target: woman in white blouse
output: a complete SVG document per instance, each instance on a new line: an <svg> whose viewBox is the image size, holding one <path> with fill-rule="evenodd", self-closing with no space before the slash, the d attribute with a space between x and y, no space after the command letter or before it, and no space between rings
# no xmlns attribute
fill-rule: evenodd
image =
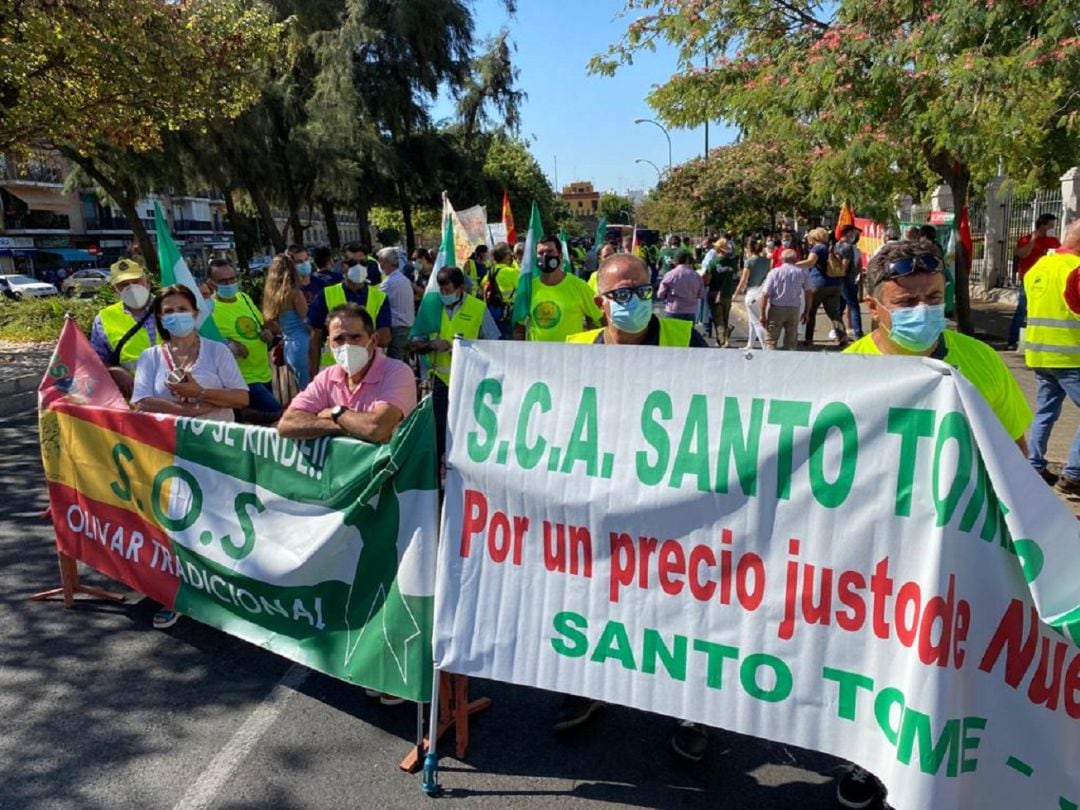
<svg viewBox="0 0 1080 810"><path fill-rule="evenodd" d="M196 330L197 304L193 293L186 286L174 285L162 290L154 300L153 309L158 331L165 341L143 352L138 361L131 401L136 410L225 421L234 421L233 410L247 407L249 400L248 389L232 353L225 344L201 338Z"/></svg>

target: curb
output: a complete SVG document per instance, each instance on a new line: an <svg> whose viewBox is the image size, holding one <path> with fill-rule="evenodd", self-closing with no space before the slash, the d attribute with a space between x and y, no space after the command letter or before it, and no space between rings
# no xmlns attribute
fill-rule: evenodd
<svg viewBox="0 0 1080 810"><path fill-rule="evenodd" d="M13 415L33 409L36 405L36 394L38 385L40 381L40 375L26 375L12 379L0 381L0 417Z"/></svg>

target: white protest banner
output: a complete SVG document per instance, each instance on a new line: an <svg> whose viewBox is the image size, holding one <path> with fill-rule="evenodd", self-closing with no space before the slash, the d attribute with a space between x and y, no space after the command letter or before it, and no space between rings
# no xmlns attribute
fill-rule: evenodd
<svg viewBox="0 0 1080 810"><path fill-rule="evenodd" d="M501 222L496 223L488 223L487 226L489 247L492 247L499 242L503 242L507 241L507 234L506 225Z"/></svg>
<svg viewBox="0 0 1080 810"><path fill-rule="evenodd" d="M883 779L895 808L1075 807L1080 800L1080 651L1077 647L1080 589L1077 521L1032 471L975 389L944 364L924 359L785 353L752 356L725 351L464 341L453 351L449 462L436 597L435 662L444 670L597 698L832 753L859 763Z"/></svg>

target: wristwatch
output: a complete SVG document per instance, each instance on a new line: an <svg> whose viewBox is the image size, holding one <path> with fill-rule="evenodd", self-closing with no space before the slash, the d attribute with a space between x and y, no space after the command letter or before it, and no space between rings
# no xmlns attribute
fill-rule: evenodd
<svg viewBox="0 0 1080 810"><path fill-rule="evenodd" d="M345 406L340 404L333 407L330 412L330 417L335 424L339 421L340 417L348 410Z"/></svg>

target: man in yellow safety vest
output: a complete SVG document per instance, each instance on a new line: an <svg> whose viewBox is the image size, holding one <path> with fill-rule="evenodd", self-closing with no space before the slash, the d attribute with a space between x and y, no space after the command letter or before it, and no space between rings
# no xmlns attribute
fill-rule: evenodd
<svg viewBox="0 0 1080 810"><path fill-rule="evenodd" d="M628 253L618 253L605 259L596 273L598 294L595 299L606 317L606 327L577 333L565 338L570 343L667 346L676 347L707 347L705 341L689 321L670 318L659 318L653 312L653 289L648 268L640 258Z"/></svg>
<svg viewBox="0 0 1080 810"><path fill-rule="evenodd" d="M444 453L453 342L455 338L497 340L501 338L499 329L484 303L466 292L465 275L461 269L451 266L441 268L437 275L442 311L439 331L424 338L413 338L412 349L418 354L429 354L432 379L432 394L436 427L437 451L440 460Z"/></svg>
<svg viewBox="0 0 1080 810"><path fill-rule="evenodd" d="M1067 228L1061 248L1042 257L1024 275L1023 283L1027 302L1027 326L1025 336L1025 361L1034 371L1037 382L1036 413L1032 424L1029 447L1029 462L1050 483L1055 477L1047 471L1045 453L1049 436L1059 416L1066 396L1080 406L1080 316L1066 302L1069 277L1080 265L1080 219ZM1066 464L1056 482L1056 488L1066 495L1080 495L1080 429L1073 439Z"/></svg>
<svg viewBox="0 0 1080 810"><path fill-rule="evenodd" d="M149 282L144 267L134 260L124 258L111 265L109 282L121 300L102 309L93 322L90 339L93 347L106 366L124 397L129 398L132 392L136 364L142 352L162 340L157 333L151 305L152 299Z"/></svg>
<svg viewBox="0 0 1080 810"><path fill-rule="evenodd" d="M330 311L348 302L354 303L366 309L375 324L375 337L377 346L385 348L390 343L391 312L385 294L377 287L369 284L369 274L365 263L357 260L347 268L344 281L324 287L311 303L308 310L307 321L312 333L309 352L309 362L313 371L335 365L334 357L327 343L327 316Z"/></svg>

